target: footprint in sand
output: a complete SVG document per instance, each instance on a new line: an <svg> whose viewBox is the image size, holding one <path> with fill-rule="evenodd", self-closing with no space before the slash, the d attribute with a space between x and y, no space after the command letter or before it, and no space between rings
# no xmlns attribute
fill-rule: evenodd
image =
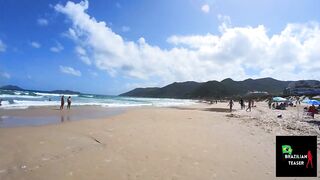
<svg viewBox="0 0 320 180"><path fill-rule="evenodd" d="M44 157L40 160L45 161L47 161L51 159L47 157Z"/></svg>
<svg viewBox="0 0 320 180"><path fill-rule="evenodd" d="M111 129L107 129L107 131L112 132L113 130L113 128L109 128Z"/></svg>
<svg viewBox="0 0 320 180"><path fill-rule="evenodd" d="M8 171L5 169L1 169L0 171L0 175L2 173L4 173Z"/></svg>
<svg viewBox="0 0 320 180"><path fill-rule="evenodd" d="M29 169L32 170L30 171L35 170L41 168L39 167L41 166L37 165Z"/></svg>
<svg viewBox="0 0 320 180"><path fill-rule="evenodd" d="M270 172L265 172L266 175L270 175L272 173Z"/></svg>
<svg viewBox="0 0 320 180"><path fill-rule="evenodd" d="M107 163L109 163L113 160L109 159L105 159L106 164Z"/></svg>
<svg viewBox="0 0 320 180"><path fill-rule="evenodd" d="M203 153L207 153L208 152L205 148L205 150L203 150Z"/></svg>
<svg viewBox="0 0 320 180"><path fill-rule="evenodd" d="M166 157L168 158L165 158L162 160L166 161L170 160L170 158Z"/></svg>

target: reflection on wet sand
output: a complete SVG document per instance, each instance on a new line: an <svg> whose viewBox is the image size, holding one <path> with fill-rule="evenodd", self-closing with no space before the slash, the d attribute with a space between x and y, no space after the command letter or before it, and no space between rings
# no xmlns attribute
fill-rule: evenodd
<svg viewBox="0 0 320 180"><path fill-rule="evenodd" d="M50 124L55 124L81 120L90 119L99 119L123 113L127 109L123 108L106 108L91 106L83 106L79 107L75 107L71 110L58 110L55 108L46 107L25 109L5 110L1 111L0 122L0 128L9 127L34 126Z"/></svg>
<svg viewBox="0 0 320 180"><path fill-rule="evenodd" d="M61 123L64 123L65 121L65 116L66 118L67 121L71 121L70 118L70 116L68 115L61 114Z"/></svg>

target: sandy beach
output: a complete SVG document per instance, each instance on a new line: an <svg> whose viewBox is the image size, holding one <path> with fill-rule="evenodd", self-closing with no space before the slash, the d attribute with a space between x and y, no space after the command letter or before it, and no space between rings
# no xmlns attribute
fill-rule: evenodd
<svg viewBox="0 0 320 180"><path fill-rule="evenodd" d="M243 1L203 0L170 1L122 0L0 0L0 180L270 180L279 179L283 180L320 179L320 0Z"/></svg>
<svg viewBox="0 0 320 180"><path fill-rule="evenodd" d="M0 128L0 179L110 179L114 180L123 179L143 179L147 180L156 179L173 180L180 179L184 180L207 179L275 179L275 135L319 135L318 121L320 123L318 114L314 120L304 118L302 112L302 106L297 109L292 107L284 111L268 109L266 102L261 102L250 112L244 112L236 102L235 110L232 114L227 111L227 103L221 103L210 105L202 104L180 107L142 107L132 108L112 116L91 118L79 121L66 121L49 125L6 128ZM54 115L61 112L52 110L52 108L43 108L40 115ZM10 115L23 115L23 110L13 110ZM37 109L27 111L31 117L36 115ZM281 113L283 118L276 118ZM94 109L88 111L94 114Z"/></svg>

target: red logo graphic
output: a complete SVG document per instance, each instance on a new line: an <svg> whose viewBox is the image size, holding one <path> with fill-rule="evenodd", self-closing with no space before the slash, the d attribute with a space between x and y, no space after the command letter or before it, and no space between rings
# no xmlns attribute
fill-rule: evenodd
<svg viewBox="0 0 320 180"><path fill-rule="evenodd" d="M311 164L311 168L313 168L312 157L313 159L313 157L310 150L309 150L307 154L308 160L307 165L306 163L306 168L308 168L309 162Z"/></svg>

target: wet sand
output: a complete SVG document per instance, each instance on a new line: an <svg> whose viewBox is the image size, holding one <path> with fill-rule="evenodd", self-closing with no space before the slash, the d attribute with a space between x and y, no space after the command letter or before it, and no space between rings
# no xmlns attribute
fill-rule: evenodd
<svg viewBox="0 0 320 180"><path fill-rule="evenodd" d="M10 127L31 126L38 126L50 124L57 124L66 122L71 121L88 120L92 119L105 118L119 114L124 113L127 108L120 108L122 107L114 108L107 108L99 106L74 106L70 109L61 110L57 107L49 106L51 107L33 107L26 109L0 109L0 128L6 127L6 128Z"/></svg>
<svg viewBox="0 0 320 180"><path fill-rule="evenodd" d="M231 114L220 110L228 107L224 103L210 105L200 104L190 107L168 108L143 107L130 109L123 113L93 121L87 120L32 127L0 128L0 179L140 179L150 180L155 179L180 179L185 180L204 179L275 179L275 136L297 133L302 134L310 134L317 133L317 131L311 131L313 124L308 123L302 127L305 131L295 130L279 125L273 121L274 117L278 112L270 110L262 103L258 103L258 107L253 109L250 113L238 109ZM285 120L290 111L282 111ZM264 120L258 118L267 118Z"/></svg>

